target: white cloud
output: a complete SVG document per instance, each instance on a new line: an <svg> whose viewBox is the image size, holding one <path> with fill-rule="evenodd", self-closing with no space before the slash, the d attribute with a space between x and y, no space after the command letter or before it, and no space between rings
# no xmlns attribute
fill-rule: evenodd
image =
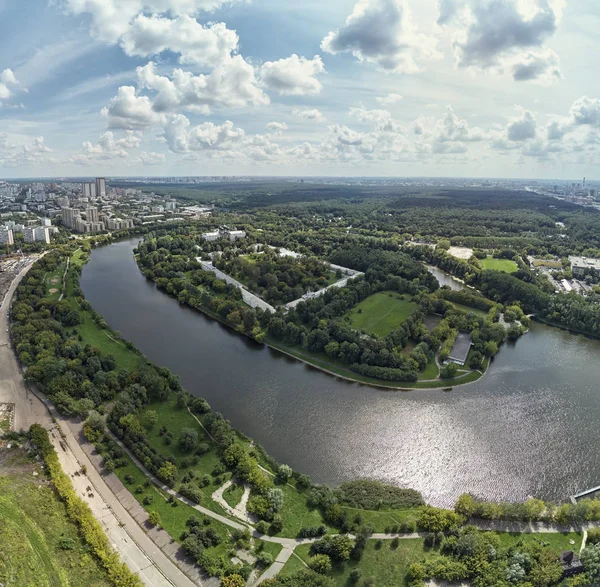
<svg viewBox="0 0 600 587"><path fill-rule="evenodd" d="M0 104L1 101L10 99L13 95L15 91L20 85L20 84L12 70L7 68L0 73Z"/></svg>
<svg viewBox="0 0 600 587"><path fill-rule="evenodd" d="M214 23L204 26L188 15L181 15L174 19L167 18L153 13L151 16L139 15L135 18L121 39L120 43L126 55L146 57L158 54L168 50L180 54L179 62L193 64L205 67L215 67L229 57L238 48L238 35L223 23Z"/></svg>
<svg viewBox="0 0 600 587"><path fill-rule="evenodd" d="M289 58L281 59L277 61L264 63L260 69L260 81L268 89L277 92L281 95L312 95L317 94L322 90L322 85L314 76L326 72L320 55L315 56L312 60L293 54Z"/></svg>
<svg viewBox="0 0 600 587"><path fill-rule="evenodd" d="M144 96L137 96L134 86L120 86L117 95L112 99L108 107L102 108L102 113L108 120L108 129L119 129L138 130L146 128L162 122L162 117L153 110L152 103L148 97Z"/></svg>
<svg viewBox="0 0 600 587"><path fill-rule="evenodd" d="M435 38L418 32L413 22L409 6L407 0L358 0L352 12L347 18L344 26L340 29L329 33L322 41L321 48L330 54L350 53L360 61L373 63L388 72L411 73L419 71L418 60L438 57Z"/></svg>
<svg viewBox="0 0 600 587"><path fill-rule="evenodd" d="M137 149L140 144L141 137L139 133L132 131L126 131L123 138L115 140L113 133L109 131L102 134L97 143L93 143L89 141L85 141L82 145L81 153L71 158L71 162L82 165L90 165L100 161L108 161L116 159L126 159L130 154L130 150Z"/></svg>
<svg viewBox="0 0 600 587"><path fill-rule="evenodd" d="M0 135L0 167L12 168L29 167L37 166L48 160L48 154L53 151L45 145L44 137L40 136L34 138L32 142L19 148L9 143L6 136Z"/></svg>
<svg viewBox="0 0 600 587"><path fill-rule="evenodd" d="M437 140L440 142L450 142L457 141L470 142L483 140L486 136L483 130L476 127L471 129L467 121L463 119L459 119L451 106L447 106L446 113L437 123Z"/></svg>
<svg viewBox="0 0 600 587"><path fill-rule="evenodd" d="M564 6L564 0L438 0L439 15L437 24L457 27L453 46L458 66L493 70L501 73L506 69L510 70L515 81L538 81L548 84L560 79L559 58L551 49L535 50L543 48L544 43L556 32Z"/></svg>
<svg viewBox="0 0 600 587"><path fill-rule="evenodd" d="M506 132L507 139L510 141L519 142L535 138L536 136L536 120L534 116L531 112L522 109L521 116L510 121L507 127Z"/></svg>
<svg viewBox="0 0 600 587"><path fill-rule="evenodd" d="M178 114L170 116L164 128L162 137L167 143L170 150L176 153L186 153L191 151L214 150L230 149L245 137L245 132L240 128L236 128L231 121L227 121L222 125L216 125L209 121L193 127L185 115Z"/></svg>
<svg viewBox="0 0 600 587"><path fill-rule="evenodd" d="M569 113L574 125L585 125L600 126L600 99L596 98L590 98L587 96L582 96L573 103Z"/></svg>
<svg viewBox="0 0 600 587"><path fill-rule="evenodd" d="M273 121L273 122L268 123L265 128L268 130L276 132L282 132L288 129L288 127L286 123Z"/></svg>
<svg viewBox="0 0 600 587"><path fill-rule="evenodd" d="M325 120L325 118L321 112L317 109L296 109L291 112L295 116L302 119L314 121L321 122Z"/></svg>
<svg viewBox="0 0 600 587"><path fill-rule="evenodd" d="M166 158L164 154L153 152L141 152L138 158L133 162L135 163L139 162L141 164L145 166L152 166L159 165L166 162Z"/></svg>
<svg viewBox="0 0 600 587"><path fill-rule="evenodd" d="M205 114L209 113L212 107L231 107L256 106L269 104L269 98L258 86L253 67L240 56L236 56L227 59L210 73L197 75L178 69L173 70L171 77L157 75L153 61L137 69L138 83L141 88L157 92L153 105L154 110L158 112L172 111L183 108Z"/></svg>
<svg viewBox="0 0 600 587"><path fill-rule="evenodd" d="M93 35L101 41L109 43L117 43L122 36L126 34L133 20L142 13L158 15L167 13L174 18L184 14L196 15L203 11L211 11L231 2L233 0L65 0L63 4L68 11L77 15L88 14L91 18L91 26Z"/></svg>
<svg viewBox="0 0 600 587"><path fill-rule="evenodd" d="M402 100L403 96L399 94L395 93L391 93L384 97L377 97L376 100L379 103L386 106L396 103Z"/></svg>
<svg viewBox="0 0 600 587"><path fill-rule="evenodd" d="M370 110L363 108L351 108L349 114L363 122L371 124L375 129L384 132L403 132L404 130L403 126L394 120L390 112L385 110L378 109Z"/></svg>
<svg viewBox="0 0 600 587"><path fill-rule="evenodd" d="M512 76L515 81L533 81L542 85L550 85L561 80L562 76L560 70L560 61L557 54L550 48L540 52L528 52L523 55L518 57L516 61L512 66Z"/></svg>

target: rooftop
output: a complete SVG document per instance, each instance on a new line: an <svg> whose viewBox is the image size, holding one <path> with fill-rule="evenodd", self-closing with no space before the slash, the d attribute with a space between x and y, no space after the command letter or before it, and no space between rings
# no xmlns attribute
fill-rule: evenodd
<svg viewBox="0 0 600 587"><path fill-rule="evenodd" d="M600 271L600 259L589 258L585 257L572 256L568 258L572 266L582 268L592 269Z"/></svg>

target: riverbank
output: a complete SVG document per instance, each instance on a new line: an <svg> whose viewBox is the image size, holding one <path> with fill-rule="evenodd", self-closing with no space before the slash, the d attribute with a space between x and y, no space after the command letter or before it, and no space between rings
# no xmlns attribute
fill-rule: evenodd
<svg viewBox="0 0 600 587"><path fill-rule="evenodd" d="M317 356L313 353L306 352L299 348L286 345L267 335L263 340L257 341L242 330L236 329L220 315L201 304L195 305L190 304L186 301L182 304L217 321L236 333L259 344L263 344L271 349L301 362L328 375L350 382L369 386L376 389L391 391L436 390L442 389L449 390L476 382L484 376L489 366L489 360L486 359L482 371L472 370L452 379L429 379L414 381L389 381L377 379L356 373L342 365L334 362L325 355ZM134 255L136 265L147 281L154 283L158 290L165 295L170 295L156 285L156 280L148 278L139 268L137 255Z"/></svg>

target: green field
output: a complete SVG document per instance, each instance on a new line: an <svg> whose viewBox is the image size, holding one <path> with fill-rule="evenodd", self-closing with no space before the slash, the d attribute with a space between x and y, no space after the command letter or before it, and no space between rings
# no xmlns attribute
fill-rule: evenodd
<svg viewBox="0 0 600 587"><path fill-rule="evenodd" d="M76 332L81 335L85 342L90 344L98 348L105 354L110 354L114 356L118 366L127 369L134 369L139 361L138 355L126 347L124 343L111 337L110 331L99 327L93 320L89 312L84 311L76 301L74 293L77 277L70 269L67 275L65 287L65 298L69 303L80 315L82 322L75 327ZM86 253L81 250L77 250L71 257L70 267L81 267L85 263Z"/></svg>
<svg viewBox="0 0 600 587"><path fill-rule="evenodd" d="M35 585L57 587L108 587L110 583L104 570L90 553L88 548L79 536L77 527L68 519L65 506L59 499L37 463L29 459L22 449L3 449L0 453L0 580L6 585Z"/></svg>
<svg viewBox="0 0 600 587"><path fill-rule="evenodd" d="M349 578L351 571L355 568L360 568L362 578L360 584L369 579L373 580L372 584L378 587L396 587L400 585L404 585L409 565L413 562L423 560L427 555L423 539L401 539L397 548L393 548L391 541L384 541L380 548L377 548L377 540L368 540L367 544L360 562L350 560L343 564L334 566L330 575L336 586L345 587L349 584ZM300 545L294 551L297 556L292 556L288 561L281 572L286 575L294 573L306 568L302 561L306 562L310 560L310 545Z"/></svg>
<svg viewBox="0 0 600 587"><path fill-rule="evenodd" d="M501 271L507 273L511 273L516 272L518 268L517 264L513 261L509 259L499 259L488 257L489 258L477 260L483 269L488 270L492 270Z"/></svg>
<svg viewBox="0 0 600 587"><path fill-rule="evenodd" d="M232 483L223 494L224 499L230 507L235 508L239 503L243 495L244 491L244 487L235 483Z"/></svg>
<svg viewBox="0 0 600 587"><path fill-rule="evenodd" d="M355 329L373 334L380 337L384 337L392 331L417 310L418 306L398 293L385 291L373 294L354 307L349 314L351 326Z"/></svg>

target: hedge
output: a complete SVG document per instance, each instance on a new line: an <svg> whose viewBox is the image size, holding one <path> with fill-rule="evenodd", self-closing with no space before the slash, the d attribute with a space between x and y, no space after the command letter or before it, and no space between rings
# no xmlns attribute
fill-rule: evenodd
<svg viewBox="0 0 600 587"><path fill-rule="evenodd" d="M37 448L39 453L47 466L50 478L59 496L66 506L68 516L78 527L83 538L101 562L107 572L110 582L116 587L144 587L137 574L132 573L125 563L120 560L119 556L112 548L101 526L86 503L76 495L70 479L61 468L57 454L49 439L48 432L41 425L33 424L29 431L31 441Z"/></svg>

